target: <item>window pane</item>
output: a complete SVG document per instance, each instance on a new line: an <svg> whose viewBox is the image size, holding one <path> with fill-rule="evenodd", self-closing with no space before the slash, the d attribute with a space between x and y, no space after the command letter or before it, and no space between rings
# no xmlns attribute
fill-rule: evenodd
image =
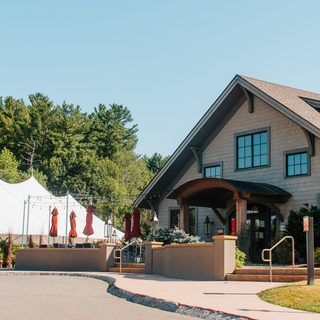
<svg viewBox="0 0 320 320"><path fill-rule="evenodd" d="M302 163L306 164L307 162L307 153L302 153L301 156L301 163Z"/></svg>
<svg viewBox="0 0 320 320"><path fill-rule="evenodd" d="M171 211L170 228L174 228L174 226L179 227L179 216L180 210L171 210Z"/></svg>
<svg viewBox="0 0 320 320"><path fill-rule="evenodd" d="M294 163L297 164L295 165L300 164L300 157L301 159L300 154L296 154L295 156L294 154Z"/></svg>
<svg viewBox="0 0 320 320"><path fill-rule="evenodd" d="M261 133L261 137L260 140L261 138L261 143L267 143L267 132L263 132L265 133Z"/></svg>
<svg viewBox="0 0 320 320"><path fill-rule="evenodd" d="M288 169L288 176L293 176L294 174L294 166L289 166Z"/></svg>
<svg viewBox="0 0 320 320"><path fill-rule="evenodd" d="M244 148L239 148L238 152L238 156L239 158L243 158L244 156Z"/></svg>
<svg viewBox="0 0 320 320"><path fill-rule="evenodd" d="M294 164L294 156L292 155L288 155L290 156L287 156L288 165L290 166Z"/></svg>
<svg viewBox="0 0 320 320"><path fill-rule="evenodd" d="M194 235L194 236L196 235L195 228L195 209L190 209L189 214L189 233L190 235Z"/></svg>
<svg viewBox="0 0 320 320"><path fill-rule="evenodd" d="M260 153L260 145L254 145L253 154L256 155L260 155L261 151Z"/></svg>
<svg viewBox="0 0 320 320"><path fill-rule="evenodd" d="M251 156L252 152L251 146L247 147L245 147L245 156L247 157Z"/></svg>
<svg viewBox="0 0 320 320"><path fill-rule="evenodd" d="M253 144L255 145L260 144L260 134L254 134L253 137Z"/></svg>
<svg viewBox="0 0 320 320"><path fill-rule="evenodd" d="M294 172L295 170L295 175L300 175L301 174L301 170L300 165L295 165L294 168L295 168Z"/></svg>
<svg viewBox="0 0 320 320"><path fill-rule="evenodd" d="M238 169L240 169L244 168L244 158L240 159L238 161Z"/></svg>
<svg viewBox="0 0 320 320"><path fill-rule="evenodd" d="M216 169L216 178L220 178L221 176L221 172L220 174L221 169L220 171L220 166L217 166Z"/></svg>
<svg viewBox="0 0 320 320"><path fill-rule="evenodd" d="M205 177L210 177L210 168L206 168L205 171Z"/></svg>
<svg viewBox="0 0 320 320"><path fill-rule="evenodd" d="M261 154L267 154L268 153L267 150L267 144L262 144L261 147Z"/></svg>
<svg viewBox="0 0 320 320"><path fill-rule="evenodd" d="M261 155L261 166L268 165L268 156L266 155Z"/></svg>
<svg viewBox="0 0 320 320"><path fill-rule="evenodd" d="M308 172L307 168L307 164L302 164L301 167L301 174L307 174Z"/></svg>
<svg viewBox="0 0 320 320"><path fill-rule="evenodd" d="M244 145L244 137L238 137L238 147L243 147Z"/></svg>
<svg viewBox="0 0 320 320"><path fill-rule="evenodd" d="M254 159L254 166L260 166L261 165L260 156L255 156Z"/></svg>
<svg viewBox="0 0 320 320"><path fill-rule="evenodd" d="M245 167L247 168L252 166L252 158L251 157L249 158L245 158Z"/></svg>
<svg viewBox="0 0 320 320"><path fill-rule="evenodd" d="M247 135L249 136L245 136L245 146L251 146L251 135Z"/></svg>

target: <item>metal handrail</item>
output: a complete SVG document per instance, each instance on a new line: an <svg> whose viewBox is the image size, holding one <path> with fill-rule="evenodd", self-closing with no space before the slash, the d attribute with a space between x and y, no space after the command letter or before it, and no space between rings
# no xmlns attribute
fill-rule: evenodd
<svg viewBox="0 0 320 320"><path fill-rule="evenodd" d="M113 255L115 259L120 259L120 272L121 274L122 266L122 251L133 244L136 243L140 245L140 256L142 251L141 248L142 250L142 243L144 243L140 240L136 240L132 242L120 249L115 249ZM117 257L115 256L116 252L120 252L120 257Z"/></svg>
<svg viewBox="0 0 320 320"><path fill-rule="evenodd" d="M261 256L262 254L262 260L265 262L269 262L270 274L270 282L272 282L272 250L285 240L285 239L290 238L292 239L292 267L294 270L295 266L295 262L294 245L294 238L291 236L286 236L283 238L271 248L269 249L265 249L263 250ZM269 251L269 259L265 259L264 256L264 252L267 252L265 251Z"/></svg>

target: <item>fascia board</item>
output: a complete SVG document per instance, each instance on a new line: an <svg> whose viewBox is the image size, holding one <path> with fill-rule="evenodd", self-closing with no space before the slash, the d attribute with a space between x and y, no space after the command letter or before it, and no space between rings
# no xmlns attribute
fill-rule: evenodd
<svg viewBox="0 0 320 320"><path fill-rule="evenodd" d="M172 155L160 171L153 179L148 185L134 202L134 206L138 206L142 201L145 194L150 192L160 179L164 176L168 169L172 164L179 156L201 129L203 126L213 114L235 87L238 83L241 78L239 75L236 75L226 88L211 106L187 136Z"/></svg>

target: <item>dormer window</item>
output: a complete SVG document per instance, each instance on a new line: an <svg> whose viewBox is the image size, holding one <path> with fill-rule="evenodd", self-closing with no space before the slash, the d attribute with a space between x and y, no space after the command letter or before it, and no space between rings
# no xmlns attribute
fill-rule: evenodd
<svg viewBox="0 0 320 320"><path fill-rule="evenodd" d="M310 105L317 111L320 113L320 101L311 99L304 98L300 98Z"/></svg>

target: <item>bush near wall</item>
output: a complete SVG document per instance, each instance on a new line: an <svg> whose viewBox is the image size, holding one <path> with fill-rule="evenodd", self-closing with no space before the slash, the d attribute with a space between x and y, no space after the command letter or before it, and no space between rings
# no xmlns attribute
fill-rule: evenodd
<svg viewBox="0 0 320 320"><path fill-rule="evenodd" d="M316 206L310 205L306 203L303 207L296 211L291 210L288 219L288 223L286 224L286 228L285 235L289 235L294 237L295 243L295 248L302 259L306 258L306 232L303 231L303 217L306 216L313 217L314 223L314 248L320 247L320 209Z"/></svg>
<svg viewBox="0 0 320 320"><path fill-rule="evenodd" d="M176 227L173 229L159 229L158 235L156 235L153 240L152 234L149 234L146 240L146 242L154 241L159 242L163 242L165 246L165 244L175 244L196 243L202 243L205 241L201 241L199 237L190 235L184 231L179 229Z"/></svg>

